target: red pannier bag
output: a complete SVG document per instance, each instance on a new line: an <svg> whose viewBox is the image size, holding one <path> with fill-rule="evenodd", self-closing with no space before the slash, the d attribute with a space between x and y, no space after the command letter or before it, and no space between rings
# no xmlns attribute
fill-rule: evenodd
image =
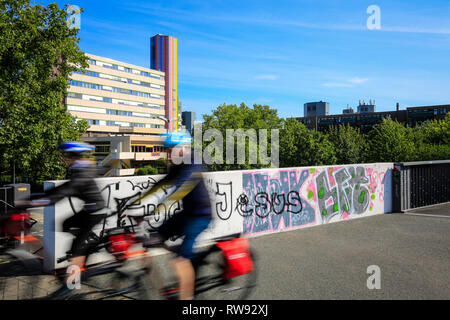
<svg viewBox="0 0 450 320"><path fill-rule="evenodd" d="M252 272L253 270L253 262L249 250L250 246L249 242L247 238L237 238L227 241L223 241L216 244L222 251L224 255L226 264L223 276L226 280L227 279L235 277Z"/></svg>
<svg viewBox="0 0 450 320"><path fill-rule="evenodd" d="M4 219L4 220L0 227L0 232L2 235L11 237L20 236L23 231L24 235L28 234L31 228L30 214L27 211L22 213L15 213Z"/></svg>
<svg viewBox="0 0 450 320"><path fill-rule="evenodd" d="M124 256L125 252L134 244L135 237L131 234L117 234L119 235L115 235L109 236L110 245L109 250L113 255L116 255L121 257Z"/></svg>

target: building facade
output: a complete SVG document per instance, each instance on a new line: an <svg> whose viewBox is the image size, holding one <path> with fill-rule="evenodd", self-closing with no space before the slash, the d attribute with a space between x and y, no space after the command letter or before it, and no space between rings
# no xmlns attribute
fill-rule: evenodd
<svg viewBox="0 0 450 320"><path fill-rule="evenodd" d="M327 131L330 126L344 124L359 128L363 133L367 133L373 126L382 122L384 118L389 118L413 127L427 121L437 119L443 119L450 110L450 105L438 105L434 106L410 107L405 110L390 111L382 112L370 112L347 114L342 114L322 116L300 117L294 118L305 125L309 129L319 131Z"/></svg>
<svg viewBox="0 0 450 320"><path fill-rule="evenodd" d="M189 111L185 111L183 112L182 113L182 123L185 129L192 135L193 135L193 132L195 120L196 119L195 112Z"/></svg>
<svg viewBox="0 0 450 320"><path fill-rule="evenodd" d="M151 38L150 46L151 54L150 65L151 69L162 71L166 75L165 80L165 98L166 118L169 119L169 123L167 124L168 132L177 131L178 129L178 88L177 84L178 80L178 71L177 56L178 42L175 37L157 34Z"/></svg>
<svg viewBox="0 0 450 320"><path fill-rule="evenodd" d="M110 135L108 136L96 136L86 137L82 140L96 147L95 148L94 155L98 165L100 173L104 176L127 176L135 174L136 169L151 165L156 168L157 160L161 159L166 160L169 155L169 150L163 146L163 136L159 135Z"/></svg>
<svg viewBox="0 0 450 320"><path fill-rule="evenodd" d="M65 103L69 112L78 120L85 119L90 125L86 136L104 136L114 134L161 134L166 132L164 121L155 117L165 117L165 74L157 70L153 70L106 58L87 54L90 59L89 66L85 72L74 72L71 77Z"/></svg>
<svg viewBox="0 0 450 320"><path fill-rule="evenodd" d="M305 103L304 106L304 116L317 116L328 115L329 113L329 103L320 101L318 102L313 102Z"/></svg>

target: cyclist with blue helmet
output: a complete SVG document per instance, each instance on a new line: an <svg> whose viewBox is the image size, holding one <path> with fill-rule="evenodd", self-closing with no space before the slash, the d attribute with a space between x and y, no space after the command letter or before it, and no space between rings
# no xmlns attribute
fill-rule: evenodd
<svg viewBox="0 0 450 320"><path fill-rule="evenodd" d="M84 202L82 210L65 220L63 224L63 232L72 232L75 236L70 251L73 255L70 264L79 266L79 270L83 269L88 249L87 242L89 231L102 220L102 216L94 213L104 208L105 203L100 191L94 179L98 177L97 169L94 162L89 159L89 155L95 149L91 145L81 142L64 142L59 147L63 154L65 160L69 167L69 180L62 184L46 192L44 197L38 200L16 203L19 205L44 206L53 204L67 197L74 197L79 199Z"/></svg>
<svg viewBox="0 0 450 320"><path fill-rule="evenodd" d="M212 217L211 212L211 207L209 195L202 177L201 172L205 171L203 165L199 164L194 164L192 160L191 143L191 138L189 134L185 133L173 133L166 135L164 146L172 149L171 156L171 160L172 164L167 175L161 180L146 194L141 197L145 197L162 189L169 188L175 186L175 191L168 196L164 201L170 206L171 203L182 200L183 211L175 214L161 225L158 230L161 237L162 242L174 236L184 236L183 241L177 252L177 257L170 262L179 280L180 292L179 298L183 300L189 299L193 299L195 280L195 275L193 267L190 261L195 256L194 245L199 235L210 226Z"/></svg>

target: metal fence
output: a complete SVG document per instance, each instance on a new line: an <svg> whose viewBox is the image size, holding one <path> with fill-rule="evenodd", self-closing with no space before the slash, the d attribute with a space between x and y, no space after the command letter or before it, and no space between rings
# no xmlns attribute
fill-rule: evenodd
<svg viewBox="0 0 450 320"><path fill-rule="evenodd" d="M0 187L0 214L6 214L8 210L8 209L12 207L13 200L12 187Z"/></svg>
<svg viewBox="0 0 450 320"><path fill-rule="evenodd" d="M394 212L403 212L411 209L433 205L448 202L450 202L450 160L445 160L441 161L428 161L420 162L394 163L393 180L393 206Z"/></svg>

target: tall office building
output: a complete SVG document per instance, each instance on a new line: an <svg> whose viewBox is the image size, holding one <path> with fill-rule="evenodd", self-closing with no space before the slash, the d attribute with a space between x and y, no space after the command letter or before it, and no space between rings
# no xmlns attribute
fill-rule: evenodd
<svg viewBox="0 0 450 320"><path fill-rule="evenodd" d="M168 130L170 132L178 130L178 102L177 79L177 74L178 70L177 65L177 39L171 36L157 34L151 38L151 69L159 70L165 73L165 94L166 118L169 119Z"/></svg>
<svg viewBox="0 0 450 320"><path fill-rule="evenodd" d="M317 116L328 115L329 113L329 103L320 101L318 102L313 102L305 103L304 106L304 115L305 117L310 116Z"/></svg>
<svg viewBox="0 0 450 320"><path fill-rule="evenodd" d="M182 113L182 123L183 125L190 134L193 135L193 131L196 117L195 114L195 112L189 111L185 111L183 112Z"/></svg>
<svg viewBox="0 0 450 320"><path fill-rule="evenodd" d="M163 72L133 65L107 58L86 54L89 58L89 66L85 72L73 72L70 78L66 102L67 109L75 118L87 120L90 125L87 132L89 136L95 136L113 134L162 134L166 132L164 120L156 119L156 117L165 115L165 76Z"/></svg>

